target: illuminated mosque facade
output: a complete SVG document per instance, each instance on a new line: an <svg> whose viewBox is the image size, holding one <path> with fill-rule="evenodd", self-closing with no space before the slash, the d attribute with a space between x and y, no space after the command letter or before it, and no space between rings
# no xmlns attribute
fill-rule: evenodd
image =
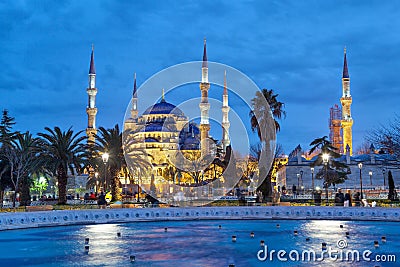
<svg viewBox="0 0 400 267"><path fill-rule="evenodd" d="M139 115L138 104L140 97L138 93L135 74L132 94L130 116L124 121L124 131L132 133L134 139L138 141L133 144L134 148L144 149L149 156L148 158L152 166L151 175L141 175L140 185L146 190L150 190L151 184L165 184L165 177L169 175L171 158L179 152L183 154L196 154L195 158L203 157L207 155L222 158L225 154L228 146L230 146L229 129L230 125L229 118L228 89L227 91L226 71L224 77L224 87L222 99L222 137L220 141L211 138L209 134L210 129L209 116L210 104L208 100L208 91L210 88L210 84L208 80L208 66L206 42L204 39L203 61L202 61L200 90L201 96L201 100L199 104L201 119L199 125L192 121L185 115L183 111L173 104L167 101L162 90L162 96L159 102L149 107ZM97 109L95 105L95 98L97 93L96 82L96 76L94 62L94 52L92 47L91 59L89 73L89 87L87 88L88 100L88 106L86 110L88 117L88 125L86 131L89 140L94 142L96 131L96 119ZM175 173L173 179L175 184L190 183L194 182L193 179L184 173ZM202 173L202 180L210 179L206 173ZM158 188L159 194L168 189Z"/></svg>

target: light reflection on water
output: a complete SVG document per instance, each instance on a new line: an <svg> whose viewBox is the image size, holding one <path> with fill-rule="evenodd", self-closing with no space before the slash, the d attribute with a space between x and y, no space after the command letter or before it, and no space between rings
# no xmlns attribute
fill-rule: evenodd
<svg viewBox="0 0 400 267"><path fill-rule="evenodd" d="M237 266L321 266L322 262L280 262L276 259L272 262L260 262L256 256L260 246L260 240L264 240L269 250L273 249L277 251L283 249L288 252L292 250L300 251L313 248L317 253L321 252L321 243L325 242L337 250L336 242L342 239L346 241L349 249L363 250L368 249L375 253L396 254L399 262L400 240L400 224L390 222L354 222L314 220L316 221L236 220L234 221L192 221L170 222L149 222L122 224L111 224L30 229L0 232L0 262L5 266L130 266L129 255L135 255L137 260L132 266L194 266L209 267L228 266L231 262ZM394 263L376 264L363 262L349 263L324 260L323 266L398 266ZM86 237L90 238L90 250L87 255L84 251L84 241ZM380 248L374 249L373 240L379 240ZM387 236L387 243L381 243L381 236ZM237 240L234 244L231 239L232 234L237 236ZM253 230L255 238L249 237ZM345 236L346 231L350 232L350 237ZM298 230L298 236L294 235L294 230ZM164 227L168 227L168 232L164 231ZM118 231L123 236L117 237ZM218 224L223 227L218 230ZM343 224L343 228L338 227Z"/></svg>

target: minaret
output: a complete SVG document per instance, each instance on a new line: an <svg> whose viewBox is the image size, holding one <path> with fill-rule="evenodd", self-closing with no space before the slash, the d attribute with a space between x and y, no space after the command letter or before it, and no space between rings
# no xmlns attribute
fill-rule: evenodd
<svg viewBox="0 0 400 267"><path fill-rule="evenodd" d="M202 82L200 83L201 95L201 102L199 105L201 113L200 131L201 145L201 156L205 156L209 154L209 149L208 140L210 127L209 122L209 113L210 105L208 101L208 91L210 87L208 80L208 66L206 50L206 39L204 39L204 49L203 53L202 72Z"/></svg>
<svg viewBox="0 0 400 267"><path fill-rule="evenodd" d="M224 152L226 152L226 147L230 145L229 133L229 129L230 125L228 114L230 109L228 102L228 94L227 85L226 72L225 70L224 77L224 82L223 99L222 112L223 116L222 121L222 143Z"/></svg>
<svg viewBox="0 0 400 267"><path fill-rule="evenodd" d="M135 72L134 77L134 82L133 89L132 102L131 115L131 119L137 119L138 115L138 109L137 105L138 101L137 94L136 74Z"/></svg>
<svg viewBox="0 0 400 267"><path fill-rule="evenodd" d="M350 92L350 81L347 64L346 49L344 47L344 61L342 81L342 89L343 93L340 100L342 107L342 120L341 122L343 130L343 145L347 150L347 145L349 148L349 152L352 156L352 130L353 120L351 114L351 110L352 98Z"/></svg>
<svg viewBox="0 0 400 267"><path fill-rule="evenodd" d="M94 61L94 46L92 45L91 59L90 63L89 76L89 85L86 91L87 91L88 97L88 105L86 109L86 110L88 117L88 125L86 131L87 136L88 138L88 142L94 142L95 140L95 134L97 133L96 124L96 119L97 109L95 104L95 100L97 92L96 83L96 75Z"/></svg>

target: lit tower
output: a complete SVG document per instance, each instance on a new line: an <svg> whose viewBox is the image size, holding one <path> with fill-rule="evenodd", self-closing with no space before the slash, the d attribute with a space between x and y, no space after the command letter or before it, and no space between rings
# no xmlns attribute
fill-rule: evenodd
<svg viewBox="0 0 400 267"><path fill-rule="evenodd" d="M330 117L329 121L330 135L330 141L332 144L332 146L336 148L338 153L343 154L344 152L342 138L342 111L340 107L336 104L334 106L330 108Z"/></svg>
<svg viewBox="0 0 400 267"><path fill-rule="evenodd" d="M95 104L95 100L97 92L96 83L96 77L94 59L94 46L92 45L91 59L90 63L89 76L89 85L86 91L87 91L88 97L88 105L86 109L86 112L88 116L88 125L86 131L87 136L88 138L88 142L94 142L95 140L95 134L97 133L96 124L96 119L97 109Z"/></svg>
<svg viewBox="0 0 400 267"><path fill-rule="evenodd" d="M351 110L352 98L350 92L350 81L347 64L346 51L346 47L344 50L344 61L342 81L342 87L343 93L341 99L340 99L342 107L342 122L341 120L343 131L343 147L347 148L348 145L350 150L350 155L352 155L352 130L353 120L351 114Z"/></svg>
<svg viewBox="0 0 400 267"><path fill-rule="evenodd" d="M201 154L204 156L209 154L209 150L208 141L210 127L209 122L209 113L210 105L208 101L208 91L210 87L208 80L208 67L206 49L206 39L204 39L204 49L203 53L202 72L202 80L200 84L201 94L201 102L199 105L201 113L200 129L201 147Z"/></svg>
<svg viewBox="0 0 400 267"><path fill-rule="evenodd" d="M230 108L228 104L228 94L227 85L226 72L225 70L224 77L224 82L223 99L222 112L223 116L222 121L222 143L224 152L226 152L226 147L230 145L229 132L229 130L230 124L228 116Z"/></svg>
<svg viewBox="0 0 400 267"><path fill-rule="evenodd" d="M136 78L136 74L135 72L134 77L133 91L132 100L131 117L133 119L137 119L138 115L138 109L137 104L138 100L137 95L137 89Z"/></svg>

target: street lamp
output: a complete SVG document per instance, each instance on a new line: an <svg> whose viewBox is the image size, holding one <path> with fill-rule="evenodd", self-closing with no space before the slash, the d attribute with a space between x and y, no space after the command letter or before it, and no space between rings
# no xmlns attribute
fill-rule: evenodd
<svg viewBox="0 0 400 267"><path fill-rule="evenodd" d="M330 205L329 204L328 191L328 180L327 173L329 157L329 154L325 153L322 156L323 162L325 166L325 186L326 202L326 206Z"/></svg>
<svg viewBox="0 0 400 267"><path fill-rule="evenodd" d="M106 181L107 177L106 166L108 162L109 158L109 155L106 151L102 156L102 160L104 164L104 189L105 193L107 191L106 188Z"/></svg>
<svg viewBox="0 0 400 267"><path fill-rule="evenodd" d="M312 192L314 192L314 167L311 167L312 181Z"/></svg>
<svg viewBox="0 0 400 267"><path fill-rule="evenodd" d="M371 187L372 185L372 173L373 175L372 171L369 171L370 183Z"/></svg>
<svg viewBox="0 0 400 267"><path fill-rule="evenodd" d="M298 179L297 189L300 190L300 174L297 174L297 181Z"/></svg>
<svg viewBox="0 0 400 267"><path fill-rule="evenodd" d="M97 194L98 190L98 179L99 173L97 172L95 172L95 191Z"/></svg>
<svg viewBox="0 0 400 267"><path fill-rule="evenodd" d="M138 204L140 201L140 197L139 193L140 189L140 184L139 186L140 182L140 180L139 173L140 169L141 168L137 167L137 179L138 177L137 183L138 181L137 186L137 200Z"/></svg>
<svg viewBox="0 0 400 267"><path fill-rule="evenodd" d="M304 172L302 171L304 170L300 170L300 178L301 186L303 186L303 181L302 177Z"/></svg>
<svg viewBox="0 0 400 267"><path fill-rule="evenodd" d="M363 164L361 163L358 164L358 165L360 172L360 193L361 199L363 199L363 195L362 180L362 168Z"/></svg>

